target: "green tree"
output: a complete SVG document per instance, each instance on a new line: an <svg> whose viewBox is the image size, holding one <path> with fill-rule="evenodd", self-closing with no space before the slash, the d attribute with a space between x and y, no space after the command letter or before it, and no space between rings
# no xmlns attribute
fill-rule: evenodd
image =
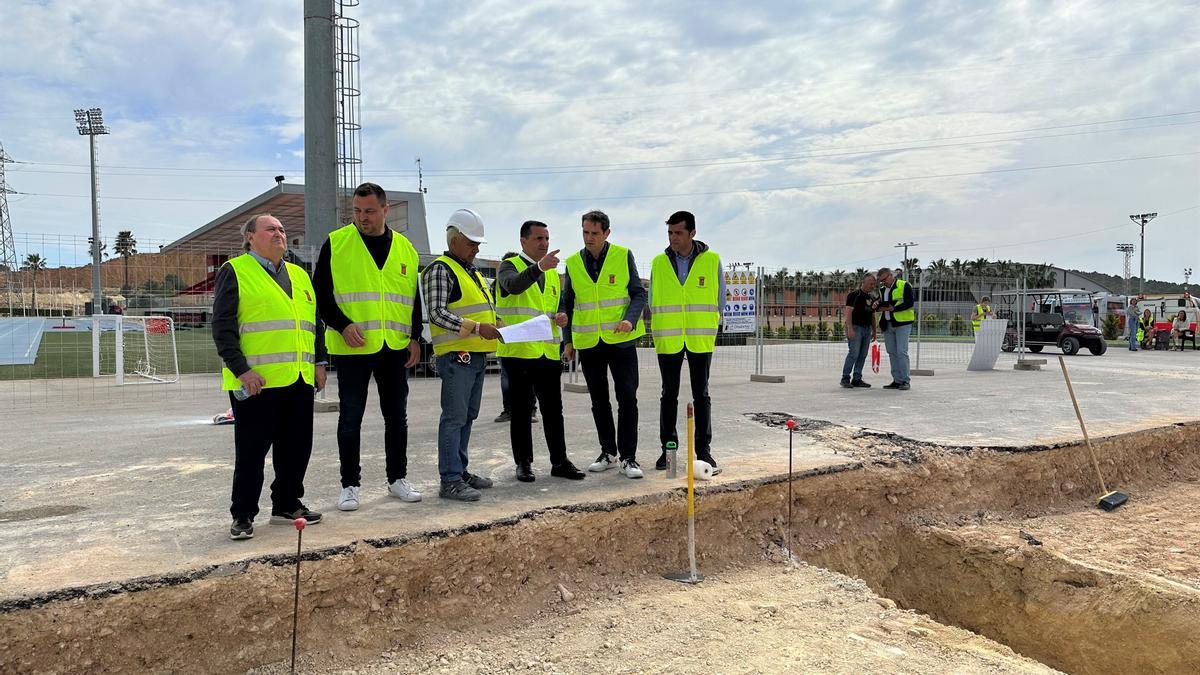
<svg viewBox="0 0 1200 675"><path fill-rule="evenodd" d="M37 275L40 270L46 269L47 263L45 259L38 253L29 253L23 262L22 268L31 271L32 281L31 280L32 296L32 303L35 316L38 312L37 303Z"/></svg>
<svg viewBox="0 0 1200 675"><path fill-rule="evenodd" d="M1103 335L1106 340L1114 340L1119 338L1120 332L1120 324L1117 315L1113 313L1107 313L1104 319L1103 328Z"/></svg>
<svg viewBox="0 0 1200 675"><path fill-rule="evenodd" d="M817 332L817 341L826 341L829 337L829 324L823 319L819 319L816 330Z"/></svg>
<svg viewBox="0 0 1200 675"><path fill-rule="evenodd" d="M801 322L794 322L788 331L786 336L788 339L797 340L801 339L803 334Z"/></svg>
<svg viewBox="0 0 1200 675"><path fill-rule="evenodd" d="M122 288L123 294L128 294L130 289L129 282L129 258L137 253L136 247L137 243L130 230L119 231L114 246L116 253L122 257L124 261L124 282Z"/></svg>
<svg viewBox="0 0 1200 675"><path fill-rule="evenodd" d="M838 321L833 323L831 331L831 339L837 341L844 340L846 337L845 332L845 328L842 322Z"/></svg>

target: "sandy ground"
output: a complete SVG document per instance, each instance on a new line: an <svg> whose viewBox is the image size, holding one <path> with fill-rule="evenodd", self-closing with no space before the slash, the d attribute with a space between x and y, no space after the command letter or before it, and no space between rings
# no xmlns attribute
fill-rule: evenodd
<svg viewBox="0 0 1200 675"><path fill-rule="evenodd" d="M780 565L733 569L693 587L651 576L641 577L588 605L574 599L556 603L528 622L500 630L474 629L412 645L399 645L366 664L305 658L303 672L326 674L445 673L752 673L775 672L836 673L1047 673L1058 672L1020 656L1004 646L964 630L946 626L873 594L862 581L810 566ZM286 662L253 671L262 674L287 672Z"/></svg>
<svg viewBox="0 0 1200 675"><path fill-rule="evenodd" d="M1132 492L1128 503L1112 512L1095 509L1083 509L1014 521L992 521L970 528L982 530L1000 540L1029 542L1030 538L1068 558L1109 570L1135 576L1149 576L1161 581L1185 584L1200 591L1200 483L1187 482L1168 485L1150 491Z"/></svg>

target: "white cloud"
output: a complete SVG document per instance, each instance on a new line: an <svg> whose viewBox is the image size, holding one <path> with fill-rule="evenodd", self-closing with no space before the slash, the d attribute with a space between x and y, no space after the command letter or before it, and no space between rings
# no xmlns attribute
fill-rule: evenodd
<svg viewBox="0 0 1200 675"><path fill-rule="evenodd" d="M458 206L475 205L485 215L497 255L516 242L515 226L529 217L552 223L557 244L574 246L579 213L598 206L613 215L616 238L633 247L644 264L662 245L662 219L677 208L696 212L703 237L731 259L797 267L852 267L851 261L894 258L894 241L916 239L921 258L993 255L980 248L1120 225L1128 213L1158 209L1146 265L1153 276L1176 279L1200 254L1200 209L1164 215L1200 203L1200 160L1194 157L1011 173L998 170L1200 150L1194 125L1132 129L1170 123L1200 123L1200 115L1059 130L1060 134L1119 127L1126 131L1002 142L985 134L1200 109L1200 64L1194 4L1164 1L1150 11L1134 3L865 3L799 8L788 2L609 3L493 0L484 2L368 3L360 7L365 175L392 188L415 188L414 157L424 158L432 234ZM296 3L163 2L9 3L0 12L7 39L0 46L0 139L16 159L82 165L87 147L71 128L70 108L103 104L114 132L100 142L106 166L253 169L214 177L104 173L105 194L230 200L226 203L105 201L105 221L141 227L155 238L172 239L268 187L275 172L294 177L303 160L302 15ZM1130 228L1046 244L996 248L994 254L1116 272L1120 264L1112 245L1136 235ZM86 232L88 200L35 198L12 204L17 230ZM754 158L819 155L779 162L719 163L651 170L547 172L531 175L447 175L446 170L658 163L711 158ZM86 194L87 176L14 171L9 182L28 192ZM874 183L765 192L728 191L860 181ZM716 192L687 198L603 199L613 197ZM953 173L978 174L932 180L892 180Z"/></svg>

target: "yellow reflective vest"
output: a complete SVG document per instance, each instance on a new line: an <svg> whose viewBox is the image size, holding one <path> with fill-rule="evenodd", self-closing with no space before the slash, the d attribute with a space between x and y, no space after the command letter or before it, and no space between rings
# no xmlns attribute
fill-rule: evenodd
<svg viewBox="0 0 1200 675"><path fill-rule="evenodd" d="M981 326L982 319L985 315L985 308L981 304L977 304L975 308L975 313L981 317L979 320L973 319L972 324L974 332L978 332ZM991 307L987 306L987 311L991 311Z"/></svg>
<svg viewBox="0 0 1200 675"><path fill-rule="evenodd" d="M472 277L454 258L443 255L434 261L443 263L455 274L461 297L447 305L448 310L461 318L473 320L477 323L497 324L497 320L494 301L485 278L476 270ZM430 321L430 329L434 351L437 356L455 352L495 352L499 341L484 339L476 333L461 338L457 332L448 331Z"/></svg>
<svg viewBox="0 0 1200 675"><path fill-rule="evenodd" d="M504 292L497 282L496 303L498 317L508 326L519 324L540 315L547 316L551 322L553 338L546 341L508 344L500 343L496 351L498 357L532 359L543 357L554 360L559 360L560 330L553 322L558 309L560 297L560 281L556 270L544 271L544 290L537 283L531 284L522 294L512 295ZM518 274L524 272L530 265L519 255L504 260L513 264Z"/></svg>
<svg viewBox="0 0 1200 675"><path fill-rule="evenodd" d="M906 286L906 281L902 279L896 279L891 291L890 303L894 306L903 302L904 294L904 290ZM915 309L911 308L899 312L893 311L891 314L892 320L903 324L907 323L911 323L915 321Z"/></svg>
<svg viewBox="0 0 1200 675"><path fill-rule="evenodd" d="M587 271L580 252L576 252L567 259L566 266L575 300L571 320L572 345L577 349L586 349L594 347L602 340L608 344L618 344L637 339L646 333L642 317L638 317L630 333L618 333L615 329L623 319L630 302L628 287L630 280L627 248L609 244L606 256L597 279L593 281Z"/></svg>
<svg viewBox="0 0 1200 675"><path fill-rule="evenodd" d="M720 261L718 254L706 250L694 259L684 284L680 283L672 262L666 253L659 254L653 261L651 280L651 330L657 354L677 354L685 348L691 353L708 353L714 350L721 314L718 277Z"/></svg>
<svg viewBox="0 0 1200 675"><path fill-rule="evenodd" d="M293 290L290 297L254 257L247 253L225 262L235 271L238 287L238 306L237 317L241 349L250 368L265 379L264 388L288 387L302 377L305 383L314 385L316 314L315 293L308 274L301 267L284 262ZM222 368L222 389L231 391L239 389L242 384L229 368Z"/></svg>
<svg viewBox="0 0 1200 675"><path fill-rule="evenodd" d="M402 234L392 232L389 252L383 268L379 268L354 224L349 224L329 234L330 265L334 299L343 313L361 328L366 343L361 347L351 348L339 332L328 328L326 332L326 344L330 354L341 355L378 353L386 343L388 349L399 350L407 348L413 333L412 318L417 286L419 259L414 247Z"/></svg>

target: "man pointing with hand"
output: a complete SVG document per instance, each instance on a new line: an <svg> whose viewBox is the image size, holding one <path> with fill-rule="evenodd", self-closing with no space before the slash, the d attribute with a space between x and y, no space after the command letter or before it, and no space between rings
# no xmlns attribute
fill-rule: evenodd
<svg viewBox="0 0 1200 675"><path fill-rule="evenodd" d="M551 340L498 345L497 352L509 381L509 395L511 400L510 435L518 481L534 482L531 418L535 396L542 409L543 427L552 465L551 475L574 480L584 479L585 475L567 458L560 381L562 369L559 351L561 340L559 328L567 323L567 314L559 313L560 285L557 270L559 249L549 251L548 227L544 223L530 220L522 224L520 231L521 253L504 260L499 267L496 288L497 315L505 325L515 325L539 316L546 316L554 323Z"/></svg>

